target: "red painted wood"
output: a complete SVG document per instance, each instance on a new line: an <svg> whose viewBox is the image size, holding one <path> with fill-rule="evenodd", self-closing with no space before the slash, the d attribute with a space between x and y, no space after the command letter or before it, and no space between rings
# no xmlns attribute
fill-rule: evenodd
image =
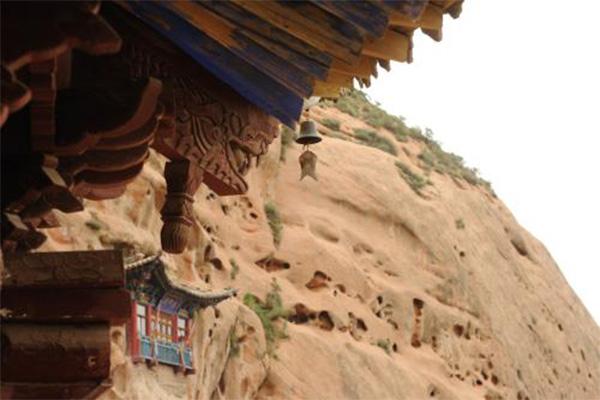
<svg viewBox="0 0 600 400"><path fill-rule="evenodd" d="M47 252L27 253L10 253L4 254L5 267L8 272L7 276L2 283L3 287L18 287L61 288L119 288L124 286L124 280L123 257L121 251L111 250L102 250L98 251Z"/></svg>
<svg viewBox="0 0 600 400"><path fill-rule="evenodd" d="M128 326L127 339L128 343L128 347L130 350L131 357L135 357L139 356L140 349L139 348L139 344L137 326L137 302L132 300L131 307L131 317Z"/></svg>
<svg viewBox="0 0 600 400"><path fill-rule="evenodd" d="M0 300L3 308L10 310L9 319L17 321L87 322L98 321L107 321L114 325L119 325L127 323L130 317L131 301L129 292L123 289L73 289L21 288L7 287L0 292Z"/></svg>
<svg viewBox="0 0 600 400"><path fill-rule="evenodd" d="M113 385L109 378L99 383L95 381L61 382L57 383L21 382L3 382L0 394L0 399L29 399L33 400L46 399L95 399Z"/></svg>
<svg viewBox="0 0 600 400"><path fill-rule="evenodd" d="M110 364L110 335L108 323L70 324L56 324L22 323L3 321L1 328L2 344L2 358L1 381L6 382L37 382L42 383L73 382L92 380L101 381L109 376Z"/></svg>
<svg viewBox="0 0 600 400"><path fill-rule="evenodd" d="M177 318L177 314L173 314L175 315L171 315L171 319L172 331L171 340L175 343L179 342L178 341L178 331Z"/></svg>
<svg viewBox="0 0 600 400"><path fill-rule="evenodd" d="M185 337L185 343L188 344L190 343L190 334L191 324L191 320L190 318L186 318L186 322Z"/></svg>

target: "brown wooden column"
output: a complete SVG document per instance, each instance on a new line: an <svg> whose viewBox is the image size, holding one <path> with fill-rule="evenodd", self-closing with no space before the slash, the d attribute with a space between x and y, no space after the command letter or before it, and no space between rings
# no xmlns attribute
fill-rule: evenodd
<svg viewBox="0 0 600 400"><path fill-rule="evenodd" d="M203 177L203 171L188 160L179 160L166 163L164 174L167 182L167 195L165 203L161 211L162 218L164 223L161 233L161 242L164 250L171 253L182 253L187 245L193 223L194 223L193 210L194 195L202 181Z"/></svg>
<svg viewBox="0 0 600 400"><path fill-rule="evenodd" d="M132 359L135 360L139 357L140 353L140 349L138 336L137 323L137 303L135 300L131 302L130 314L132 315L128 324L127 335L128 348L129 348Z"/></svg>

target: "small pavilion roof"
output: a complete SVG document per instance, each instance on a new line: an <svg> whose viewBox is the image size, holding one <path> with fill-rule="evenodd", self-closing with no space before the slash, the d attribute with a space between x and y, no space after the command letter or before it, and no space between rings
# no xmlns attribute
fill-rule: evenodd
<svg viewBox="0 0 600 400"><path fill-rule="evenodd" d="M125 269L128 276L135 272L142 270L154 273L161 284L167 292L176 293L180 294L187 298L192 298L198 306L205 307L216 304L236 295L238 289L228 288L217 291L203 291L182 282L178 280L160 258L160 253L131 262L125 264Z"/></svg>

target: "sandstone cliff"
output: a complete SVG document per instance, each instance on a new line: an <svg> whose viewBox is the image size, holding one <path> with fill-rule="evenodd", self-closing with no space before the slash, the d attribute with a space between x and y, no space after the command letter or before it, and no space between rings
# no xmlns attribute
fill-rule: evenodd
<svg viewBox="0 0 600 400"><path fill-rule="evenodd" d="M184 377L168 369L133 365L126 355L122 328L113 332L113 389L102 397L106 399L192 398L201 399L283 398L330 399L600 399L600 330L574 294L544 246L519 225L509 211L483 182L450 171L442 161L431 160L429 138L416 136L401 137L384 128L377 129L331 106L312 109L313 117L323 123L324 141L312 149L319 156L318 181L307 178L299 182L299 145L274 143L267 158L247 176L251 188L247 195L220 199L203 187L196 196L195 210L197 219L193 240L185 254L162 256L180 278L203 289L239 287L239 297L198 313L194 328L196 374ZM119 246L131 257L159 251L160 209L166 191L161 172L165 161L154 155L140 178L131 185L124 196L113 201L89 202L83 213L60 216L62 228L50 230L45 250L92 249ZM260 311L279 307L269 318Z"/></svg>

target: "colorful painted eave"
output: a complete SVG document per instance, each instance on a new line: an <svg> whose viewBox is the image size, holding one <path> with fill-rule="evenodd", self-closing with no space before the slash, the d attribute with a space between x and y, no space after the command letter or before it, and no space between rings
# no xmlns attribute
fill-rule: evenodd
<svg viewBox="0 0 600 400"><path fill-rule="evenodd" d="M188 285L180 281L170 273L161 258L159 253L133 262L125 263L126 274L130 275L135 271L141 270L157 274L156 276L163 286L165 290L178 293L199 307L205 307L216 304L229 298L234 297L237 293L237 289L228 288L218 291L202 291L194 287Z"/></svg>
<svg viewBox="0 0 600 400"><path fill-rule="evenodd" d="M247 99L286 125L293 126L301 115L304 100L312 96L334 98L338 96L341 89L352 87L355 79L361 86L370 86L372 76L377 78L377 65L389 70L391 60L410 63L412 59L412 38L415 30L419 29L437 41L441 40L444 14L457 18L460 14L463 0L365 0L343 1L321 0L297 1L254 0L158 1L119 1L120 5L166 37L196 61Z"/></svg>

